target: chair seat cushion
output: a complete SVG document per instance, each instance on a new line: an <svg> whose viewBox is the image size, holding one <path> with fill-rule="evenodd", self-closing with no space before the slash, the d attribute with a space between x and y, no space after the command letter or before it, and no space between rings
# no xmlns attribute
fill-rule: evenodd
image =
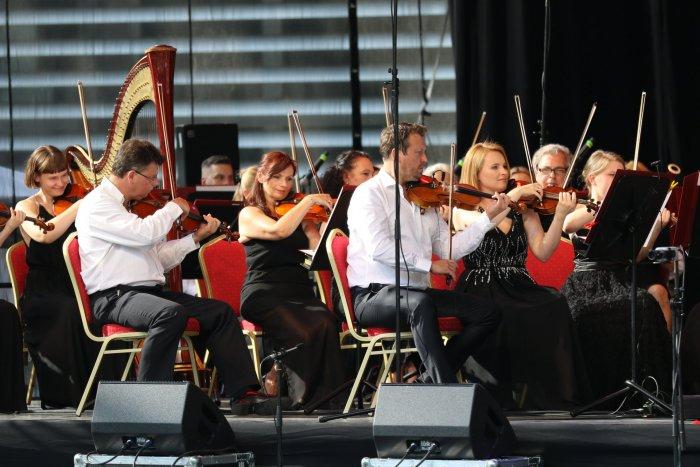
<svg viewBox="0 0 700 467"><path fill-rule="evenodd" d="M440 331L445 332L457 332L461 331L463 327L461 323L458 318L454 317L439 317L438 322Z"/></svg>
<svg viewBox="0 0 700 467"><path fill-rule="evenodd" d="M109 323L102 326L102 337L109 337L116 334L139 332L138 330L133 328L114 323ZM190 332L199 332L200 328L199 323L195 318L189 318L186 325L185 331Z"/></svg>
<svg viewBox="0 0 700 467"><path fill-rule="evenodd" d="M241 327L243 330L257 333L262 333L263 331L262 327L259 326L251 322L241 318L240 323Z"/></svg>

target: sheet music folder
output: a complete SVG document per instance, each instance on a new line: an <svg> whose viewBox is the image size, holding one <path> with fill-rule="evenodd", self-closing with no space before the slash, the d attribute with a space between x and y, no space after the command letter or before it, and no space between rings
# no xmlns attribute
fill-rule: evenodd
<svg viewBox="0 0 700 467"><path fill-rule="evenodd" d="M586 239L589 245L585 257L597 259L601 258L626 262L630 261L630 246L634 237L638 253L651 230L659 212L665 201L673 178L673 174L635 171L629 170L617 170L607 194L594 219L592 227Z"/></svg>
<svg viewBox="0 0 700 467"><path fill-rule="evenodd" d="M309 250L302 250L307 257L304 262L304 266L313 271L320 270L330 270L331 268L325 245L329 234L334 228L339 228L348 236L347 217L347 212L351 198L356 186L352 185L344 185L336 201L323 234L315 251L310 254Z"/></svg>

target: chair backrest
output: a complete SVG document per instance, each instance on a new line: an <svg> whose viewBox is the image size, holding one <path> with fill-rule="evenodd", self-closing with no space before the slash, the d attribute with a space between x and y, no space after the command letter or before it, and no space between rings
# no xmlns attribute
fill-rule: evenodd
<svg viewBox="0 0 700 467"><path fill-rule="evenodd" d="M331 291L333 278L331 270L319 270L314 272L314 276L318 285L320 294L320 298L324 303L329 310L332 311L334 310L334 305Z"/></svg>
<svg viewBox="0 0 700 467"><path fill-rule="evenodd" d="M26 254L27 248L24 241L19 241L8 248L6 255L6 261L13 292L13 297L15 305L19 310L19 302L24 292L26 285L26 281L29 269L26 259Z"/></svg>
<svg viewBox="0 0 700 467"><path fill-rule="evenodd" d="M71 281L85 332L92 340L99 340L100 338L91 332L90 325L93 321L90 299L81 274L81 264L77 232L73 232L65 240L63 246L63 255Z"/></svg>
<svg viewBox="0 0 700 467"><path fill-rule="evenodd" d="M574 251L572 243L567 239L562 238L558 246L550 258L545 262L539 261L529 249L526 261L526 267L533 280L539 285L552 287L558 290L562 288L568 277L573 272L574 266Z"/></svg>
<svg viewBox="0 0 700 467"><path fill-rule="evenodd" d="M329 234L326 243L326 247L334 278L339 291L348 327L357 339L356 319L354 312L352 295L350 289L347 277L348 264L347 259L347 251L349 243L349 238L344 234L342 230L335 228Z"/></svg>
<svg viewBox="0 0 700 467"><path fill-rule="evenodd" d="M247 270L245 249L241 243L234 241L226 241L223 235L214 239L201 247L199 253L199 260L202 271L208 297L223 301L230 305L236 314L240 316L241 292Z"/></svg>

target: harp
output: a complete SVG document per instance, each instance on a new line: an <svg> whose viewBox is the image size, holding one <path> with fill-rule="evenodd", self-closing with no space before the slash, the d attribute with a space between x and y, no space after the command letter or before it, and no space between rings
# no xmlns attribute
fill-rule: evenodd
<svg viewBox="0 0 700 467"><path fill-rule="evenodd" d="M173 90L175 57L176 49L167 45L157 45L146 50L145 55L132 67L119 91L116 101L113 116L110 122L105 150L100 159L94 161L94 174L88 153L81 146L70 146L65 150L87 183L94 185L99 184L103 178L111 174L116 155L123 142L131 137L135 129L138 113L149 103L153 103L155 111L155 125L162 155L166 153L166 145L171 155L175 153L173 135L174 128L173 119ZM170 175L176 172L166 159L162 169L163 189L167 191L176 186ZM159 84L162 85L162 105L157 88Z"/></svg>

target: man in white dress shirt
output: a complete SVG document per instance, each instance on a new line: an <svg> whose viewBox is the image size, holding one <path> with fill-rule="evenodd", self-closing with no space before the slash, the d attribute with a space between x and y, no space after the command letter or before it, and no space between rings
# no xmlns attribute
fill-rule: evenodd
<svg viewBox="0 0 700 467"><path fill-rule="evenodd" d="M212 352L213 362L222 374L227 394L237 403L234 409L244 414L256 403L261 402L256 374L237 319L229 306L224 302L163 290L164 273L179 264L187 253L199 247L199 241L211 235L219 226L219 220L205 215L206 222L193 234L177 240L166 241L166 236L178 218L188 213L188 203L179 197L144 219L126 210L125 203L143 198L158 185L158 171L164 157L149 141L131 139L123 143L116 157L112 173L82 201L75 223L78 234L83 278L91 300L93 314L99 324L116 323L149 332L142 349L138 375L139 380L162 381L171 380L178 343L189 318L196 318L200 325L200 339Z"/></svg>
<svg viewBox="0 0 700 467"><path fill-rule="evenodd" d="M457 382L455 372L498 325L501 317L490 302L467 294L428 288L430 272L450 275L455 281L456 261L448 259L431 260L433 252L440 258L447 258L450 238L447 225L435 208L421 209L402 196L400 200L401 242L401 319L412 331L416 346L425 368L421 378L424 382L447 383ZM360 324L367 327L394 327L396 310L395 291L395 262L394 229L395 216L394 135L392 125L381 132L380 152L383 158L383 167L375 177L356 188L348 210L349 243L348 252L348 279L353 293L355 313ZM425 137L428 128L417 124L399 123L399 178L400 192L405 195L404 184L419 178L427 164ZM491 219L508 207L507 195L495 195L493 205L468 227L453 237L453 258L460 258L477 248L487 231L493 227ZM462 322L463 330L443 345L437 317L454 316Z"/></svg>

